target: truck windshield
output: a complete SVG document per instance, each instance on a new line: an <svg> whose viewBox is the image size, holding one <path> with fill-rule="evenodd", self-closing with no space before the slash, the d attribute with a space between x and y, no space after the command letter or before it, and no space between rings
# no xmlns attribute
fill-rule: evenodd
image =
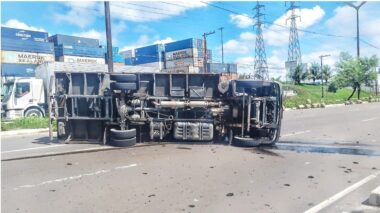
<svg viewBox="0 0 380 213"><path fill-rule="evenodd" d="M11 82L3 84L2 90L1 92L1 96L2 102L7 102L9 98L11 95L13 89L14 83L15 82Z"/></svg>

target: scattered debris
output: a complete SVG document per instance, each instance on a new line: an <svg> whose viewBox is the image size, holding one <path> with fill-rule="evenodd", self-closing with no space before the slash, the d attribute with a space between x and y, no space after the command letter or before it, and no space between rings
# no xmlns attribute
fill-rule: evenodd
<svg viewBox="0 0 380 213"><path fill-rule="evenodd" d="M290 187L290 184L284 184L284 186Z"/></svg>
<svg viewBox="0 0 380 213"><path fill-rule="evenodd" d="M196 206L192 204L191 204L187 206L191 207L189 208L194 208Z"/></svg>
<svg viewBox="0 0 380 213"><path fill-rule="evenodd" d="M152 195L148 195L148 197L153 197L157 195L154 194L150 194Z"/></svg>
<svg viewBox="0 0 380 213"><path fill-rule="evenodd" d="M147 172L143 172L142 174L147 175L148 173Z"/></svg>
<svg viewBox="0 0 380 213"><path fill-rule="evenodd" d="M313 179L314 177L315 176L310 176L312 175L308 176L309 179Z"/></svg>
<svg viewBox="0 0 380 213"><path fill-rule="evenodd" d="M228 197L234 196L234 193L230 193L232 192L228 193L225 195Z"/></svg>
<svg viewBox="0 0 380 213"><path fill-rule="evenodd" d="M211 168L211 169L215 167L213 166L208 167Z"/></svg>
<svg viewBox="0 0 380 213"><path fill-rule="evenodd" d="M187 147L183 147L179 146L178 148L177 146L177 149L190 150L192 150L192 148Z"/></svg>
<svg viewBox="0 0 380 213"><path fill-rule="evenodd" d="M360 164L358 162L354 161L353 164Z"/></svg>
<svg viewBox="0 0 380 213"><path fill-rule="evenodd" d="M68 162L67 165L72 165L72 163Z"/></svg>
<svg viewBox="0 0 380 213"><path fill-rule="evenodd" d="M54 189L52 189L48 191L52 192L55 192L57 190Z"/></svg>

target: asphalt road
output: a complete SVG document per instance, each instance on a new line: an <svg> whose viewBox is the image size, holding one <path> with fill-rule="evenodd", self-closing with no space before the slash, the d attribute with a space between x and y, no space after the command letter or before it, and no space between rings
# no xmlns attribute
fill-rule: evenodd
<svg viewBox="0 0 380 213"><path fill-rule="evenodd" d="M368 197L370 191L380 184L380 103L331 108L294 111L285 111L281 141L275 148L245 148L208 144L168 144L88 153L64 155L11 161L2 161L2 212L9 212L299 212L321 208L321 212L339 212L361 208ZM55 152L65 149L87 149L97 146L85 144L57 146L48 142L43 135L33 135L2 138L2 155L6 154L8 158L38 153Z"/></svg>

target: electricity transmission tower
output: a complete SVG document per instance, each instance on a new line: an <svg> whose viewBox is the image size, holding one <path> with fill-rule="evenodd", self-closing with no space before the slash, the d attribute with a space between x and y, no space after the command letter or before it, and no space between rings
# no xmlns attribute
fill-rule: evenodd
<svg viewBox="0 0 380 213"><path fill-rule="evenodd" d="M300 16L295 14L295 10L300 7L296 6L295 7L295 2L291 1L290 4L289 9L288 7L287 11L291 10L291 15L286 19L289 20L289 18L291 22L289 36L288 56L288 62L292 62L295 65L301 64L302 60L301 59L301 53L298 35L298 33L296 21L297 18L300 18Z"/></svg>
<svg viewBox="0 0 380 213"><path fill-rule="evenodd" d="M254 78L257 79L265 80L269 80L268 69L267 63L266 56L264 41L262 31L262 27L263 21L262 23L261 17L265 15L259 11L261 10L259 9L264 8L264 5L260 5L258 1L256 5L253 9L255 11L255 15L254 17L256 20L254 27L256 31L255 55L254 64L255 73Z"/></svg>

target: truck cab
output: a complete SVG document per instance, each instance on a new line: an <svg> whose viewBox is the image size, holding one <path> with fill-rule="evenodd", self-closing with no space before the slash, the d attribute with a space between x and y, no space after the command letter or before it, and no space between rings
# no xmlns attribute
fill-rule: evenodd
<svg viewBox="0 0 380 213"><path fill-rule="evenodd" d="M42 117L46 115L45 111L46 106L45 101L45 93L42 79L30 78L15 78L17 79L10 80L4 83L2 89L2 106L1 111L2 119L9 120L22 117L31 117L29 116Z"/></svg>

